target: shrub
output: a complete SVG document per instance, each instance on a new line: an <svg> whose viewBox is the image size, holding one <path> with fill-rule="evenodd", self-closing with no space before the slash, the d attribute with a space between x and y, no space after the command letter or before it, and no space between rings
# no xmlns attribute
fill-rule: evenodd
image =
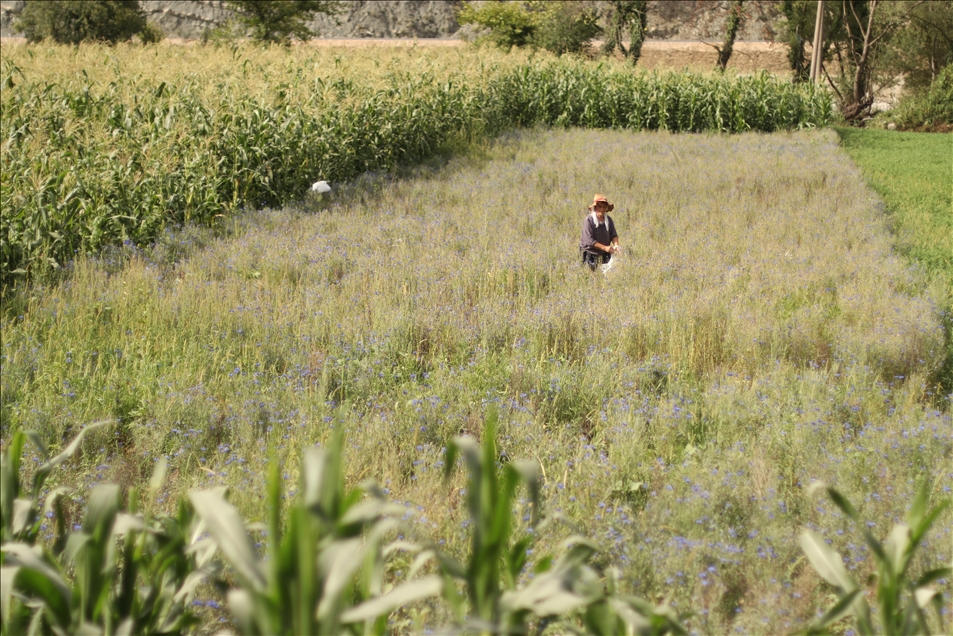
<svg viewBox="0 0 953 636"><path fill-rule="evenodd" d="M574 53L584 53L592 39L601 33L602 29L598 24L596 12L592 9L576 3L556 3L539 12L537 19L538 26L531 39L534 45L557 54Z"/></svg>
<svg viewBox="0 0 953 636"><path fill-rule="evenodd" d="M533 46L551 51L558 54L583 52L592 38L603 31L597 22L597 13L591 8L575 3L537 1L530 2L491 2L478 6L471 3L465 4L458 15L459 24L473 24L489 31L481 39L505 49L513 47Z"/></svg>
<svg viewBox="0 0 953 636"><path fill-rule="evenodd" d="M901 101L892 117L901 129L906 129L924 131L946 132L953 128L953 65L949 65L942 70L926 91L912 93Z"/></svg>
<svg viewBox="0 0 953 636"><path fill-rule="evenodd" d="M139 32L138 36L143 44L152 44L157 43L164 38L164 32L158 25L153 22L147 22L144 28Z"/></svg>
<svg viewBox="0 0 953 636"><path fill-rule="evenodd" d="M472 24L490 32L479 37L478 41L486 41L505 49L528 45L537 27L535 18L522 3L514 2L491 2L479 7L471 3L464 4L458 15L458 21L461 25Z"/></svg>
<svg viewBox="0 0 953 636"><path fill-rule="evenodd" d="M29 42L37 42L49 38L59 43L72 44L93 40L113 43L130 40L135 35L141 35L144 42L152 42L159 33L154 26L149 25L139 6L138 0L53 0L41 2L34 0L26 2L18 21L14 25L14 29L23 33Z"/></svg>

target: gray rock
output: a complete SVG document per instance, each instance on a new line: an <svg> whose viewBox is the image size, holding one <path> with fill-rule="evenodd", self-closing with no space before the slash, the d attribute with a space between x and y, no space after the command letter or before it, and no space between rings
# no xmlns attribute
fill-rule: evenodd
<svg viewBox="0 0 953 636"><path fill-rule="evenodd" d="M322 15L311 23L312 30L321 38L457 38L460 26L455 19L462 0L347 0L342 3L343 9L336 18ZM648 39L719 41L723 36L724 23L729 4L728 0L650 0L647 33ZM140 0L140 5L152 21L158 24L169 38L200 38L205 31L226 21L231 14L222 0ZM774 40L773 22L779 16L778 3L767 0L751 0L744 5L748 16L737 41ZM0 36L9 37L19 35L12 31L12 21L22 9L25 0L0 0ZM593 2L601 11L606 12L607 4L599 2Z"/></svg>

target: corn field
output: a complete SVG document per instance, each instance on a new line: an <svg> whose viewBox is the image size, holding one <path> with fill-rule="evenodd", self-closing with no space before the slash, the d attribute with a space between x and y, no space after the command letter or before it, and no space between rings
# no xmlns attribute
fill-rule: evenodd
<svg viewBox="0 0 953 636"><path fill-rule="evenodd" d="M35 52L14 47L2 59L2 180L0 188L3 228L0 237L0 285L7 287L30 275L39 275L64 266L78 253L90 253L124 240L146 245L166 226L194 222L208 224L244 208L275 206L300 198L316 178L340 183L369 171L391 171L400 165L417 162L457 143L494 135L513 127L546 126L710 132L774 131L826 125L832 114L830 95L764 74L746 77L689 73L639 74L608 63L530 57L514 61L482 60L475 54L460 68L386 63L373 77L357 68L348 73L326 73L330 58L256 60L253 51L232 50L229 72L133 72L123 66L128 49L86 49L83 63L65 49ZM61 74L45 71L35 58L60 54L65 60ZM341 67L342 56L333 57L333 68ZM92 62L97 52L106 60Z"/></svg>

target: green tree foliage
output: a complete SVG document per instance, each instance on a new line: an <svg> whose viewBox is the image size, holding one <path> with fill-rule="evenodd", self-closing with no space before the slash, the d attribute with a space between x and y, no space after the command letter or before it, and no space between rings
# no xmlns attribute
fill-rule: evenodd
<svg viewBox="0 0 953 636"><path fill-rule="evenodd" d="M492 2L479 6L473 3L467 2L462 6L458 16L458 21L461 25L470 24L489 31L486 35L481 36L480 41L489 42L501 48L508 49L514 46L519 47L528 45L537 27L535 18L523 3L511 2Z"/></svg>
<svg viewBox="0 0 953 636"><path fill-rule="evenodd" d="M464 3L458 15L458 23L463 24L472 24L489 32L479 39L505 49L513 47L532 46L549 50L558 54L584 52L592 39L601 33L596 12L591 6L579 3L568 3L545 0L534 0L527 2L490 2L479 5L470 2Z"/></svg>
<svg viewBox="0 0 953 636"><path fill-rule="evenodd" d="M949 132L953 127L953 65L947 65L940 72L928 89L914 92L905 97L896 108L896 112L891 114L891 118L903 129L926 131Z"/></svg>
<svg viewBox="0 0 953 636"><path fill-rule="evenodd" d="M27 0L13 30L23 33L29 42L38 42L49 38L59 43L74 44L89 40L113 43L129 40L139 34L144 42L154 42L161 38L161 31L155 26L149 24L139 5L138 0Z"/></svg>
<svg viewBox="0 0 953 636"><path fill-rule="evenodd" d="M884 71L893 75L904 74L904 86L917 90L928 88L938 77L943 69L953 62L953 0L941 0L919 4L913 7L904 26L896 31L887 44L884 59ZM888 9L895 12L900 8L889 4Z"/></svg>
<svg viewBox="0 0 953 636"><path fill-rule="evenodd" d="M596 13L592 8L579 3L545 2L535 11L539 25L532 39L534 45L558 54L571 53L585 53L592 39L602 32Z"/></svg>
<svg viewBox="0 0 953 636"><path fill-rule="evenodd" d="M868 113L878 91L897 83L900 77L909 86L916 88L926 86L953 60L953 0L926 2L919 0L900 0L893 2L878 0L828 0L825 4L823 76L838 97L842 115L849 120L861 118ZM807 42L813 40L817 2L812 0L786 0L782 4L781 34L790 47L789 60L796 82L807 79L810 58L806 51Z"/></svg>
<svg viewBox="0 0 953 636"><path fill-rule="evenodd" d="M611 12L608 17L603 50L604 55L610 55L617 49L635 65L640 58L642 45L644 41L647 22L647 0L611 0L610 5ZM629 49L624 48L623 39L627 32L629 39Z"/></svg>
<svg viewBox="0 0 953 636"><path fill-rule="evenodd" d="M816 8L816 2L810 2L795 0L783 0L781 7L782 18L780 23L781 39L789 46L788 57L789 65L793 73L795 83L809 80L810 64L810 57L806 52L806 45L812 41L815 24Z"/></svg>
<svg viewBox="0 0 953 636"><path fill-rule="evenodd" d="M306 40L313 36L306 23L320 14L334 15L341 6L336 0L228 0L225 4L236 12L238 22L249 30L252 39L262 42L284 44L289 44L293 39Z"/></svg>

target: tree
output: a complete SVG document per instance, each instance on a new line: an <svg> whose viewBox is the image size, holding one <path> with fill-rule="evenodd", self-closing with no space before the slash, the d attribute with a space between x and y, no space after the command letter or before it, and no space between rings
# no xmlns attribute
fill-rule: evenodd
<svg viewBox="0 0 953 636"><path fill-rule="evenodd" d="M340 3L336 0L227 0L226 5L236 12L238 21L249 30L252 39L261 42L283 44L288 45L293 39L306 40L312 38L312 33L306 24L320 14L333 15L339 11Z"/></svg>
<svg viewBox="0 0 953 636"><path fill-rule="evenodd" d="M112 43L129 40L138 34L144 42L152 42L161 39L161 31L149 23L139 6L138 0L49 0L45 1L27 0L17 21L13 26L14 30L23 33L29 42L37 42L49 38L59 43L76 44L85 41L101 41Z"/></svg>
<svg viewBox="0 0 953 636"><path fill-rule="evenodd" d="M812 40L815 23L815 8L816 2L809 2L790 0L783 0L780 8L782 16L780 27L781 38L788 46L788 56L789 65L793 73L794 82L803 82L809 80L809 68L810 60L806 54L806 44Z"/></svg>
<svg viewBox="0 0 953 636"><path fill-rule="evenodd" d="M512 2L490 2L481 6L474 3L467 2L462 5L457 17L459 25L472 24L489 32L480 38L501 48L509 49L514 46L519 47L528 45L538 26L535 16L522 3Z"/></svg>
<svg viewBox="0 0 953 636"><path fill-rule="evenodd" d="M531 40L533 45L557 54L574 53L585 53L592 39L601 33L602 29L598 24L598 17L595 10L580 3L568 2L540 2L536 13L538 26Z"/></svg>
<svg viewBox="0 0 953 636"><path fill-rule="evenodd" d="M839 25L842 30L837 39L831 32L830 42L839 65L839 81L835 82L828 74L829 83L841 102L841 114L848 120L858 119L868 112L874 100L875 91L874 82L878 62L890 39L900 28L910 24L912 11L924 2L897 2L885 7L880 0L842 0L839 4Z"/></svg>
<svg viewBox="0 0 953 636"><path fill-rule="evenodd" d="M744 22L745 16L743 5L743 0L732 0L726 20L725 29L725 37L721 47L715 47L718 52L717 66L720 70L724 71L733 52L733 46L738 32L742 27Z"/></svg>
<svg viewBox="0 0 953 636"><path fill-rule="evenodd" d="M822 74L840 102L840 113L848 120L858 120L868 114L878 92L903 80L910 87L927 86L943 67L953 62L953 2L946 0L931 2L920 0L902 0L887 2L880 0L826 0ZM796 81L806 78L808 60L804 53L805 45L813 36L817 0L785 0L781 7L783 17L780 31L791 48L789 59Z"/></svg>
<svg viewBox="0 0 953 636"><path fill-rule="evenodd" d="M601 32L596 11L586 3L562 2L547 0L530 0L523 2L507 2L497 1L480 4L469 2L463 4L458 14L458 23L463 24L472 24L489 31L479 39L507 49L512 47L533 46L549 50L558 54L584 52L593 38Z"/></svg>
<svg viewBox="0 0 953 636"><path fill-rule="evenodd" d="M953 0L923 2L909 12L909 23L898 29L889 40L882 60L884 73L891 75L903 74L905 87L917 90L927 89L936 80L942 70L953 62ZM888 10L898 10L892 4Z"/></svg>
<svg viewBox="0 0 953 636"><path fill-rule="evenodd" d="M630 60L632 64L636 65L641 55L641 49L644 42L647 23L647 0L610 0L611 11L607 20L606 37L603 47L604 55L611 55L617 48L621 51L624 57ZM623 40L626 31L629 36L629 46L628 50L624 47Z"/></svg>

